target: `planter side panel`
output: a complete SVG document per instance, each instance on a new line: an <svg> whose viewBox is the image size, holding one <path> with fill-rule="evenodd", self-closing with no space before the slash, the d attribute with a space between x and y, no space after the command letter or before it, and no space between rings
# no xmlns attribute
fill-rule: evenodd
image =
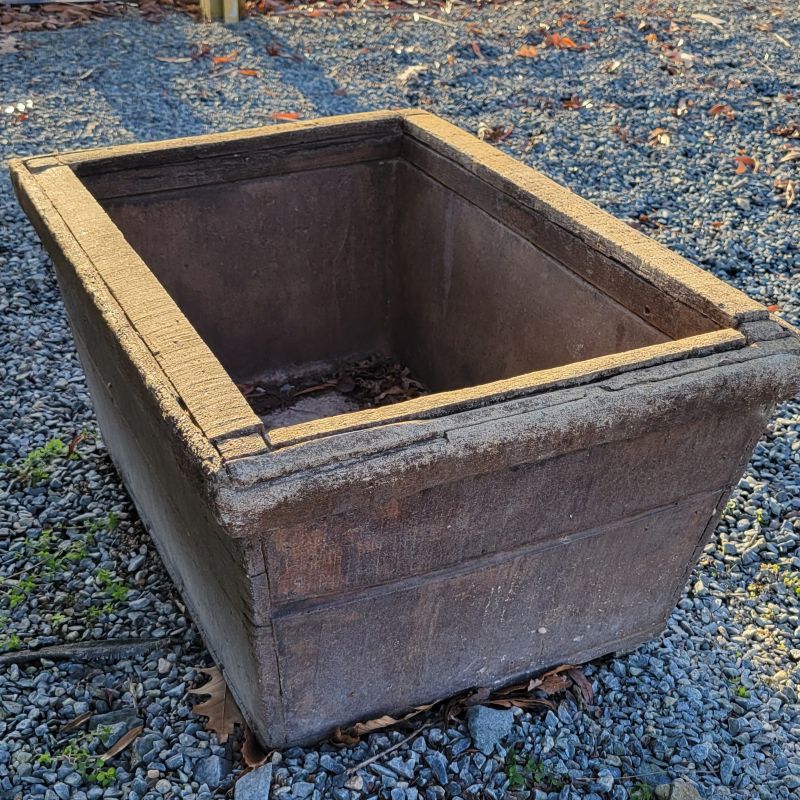
<svg viewBox="0 0 800 800"><path fill-rule="evenodd" d="M537 463L524 463L502 472L489 472L391 499L381 508L371 511L369 525L364 524L364 509L326 517L314 522L282 526L264 535L265 562L270 565L271 602L278 604L351 591L452 566L496 552L503 552L549 538L603 525L679 501L699 491L724 488L731 480L730 468L752 445L752 431L761 424L761 413L740 409L737 413L690 421L684 427L656 430L638 438L612 442ZM709 458L706 448L692 444L699 441L715 441L714 458ZM673 460L666 471L663 453L670 452Z"/></svg>
<svg viewBox="0 0 800 800"><path fill-rule="evenodd" d="M714 515L722 494L705 496L589 536L560 541L538 551L488 560L479 567L440 574L400 586L377 590L309 612L293 614L274 620L291 736L312 738L339 724L427 703L474 686L490 686L556 663L579 663L633 642L639 643L660 630L670 610L675 584L682 577L686 560Z"/></svg>
<svg viewBox="0 0 800 800"><path fill-rule="evenodd" d="M703 420L683 419L665 432L528 465L465 482L466 488L439 487L404 499L410 520L422 521L419 539L413 526L387 524L384 514L374 511L361 523L365 531L356 541L357 552L348 552L348 531L334 528L345 563L317 564L322 575L330 568L346 582L349 569L362 581L369 570L360 564L385 561L383 580L395 569L396 580L315 599L299 599L274 606L273 617L289 738L312 738L334 725L431 701L472 686L496 684L557 663L584 661L622 647L634 646L661 631L729 492L766 422L769 406L705 408ZM449 543L454 554L466 556L437 571L434 566ZM425 540L431 541L431 562L421 567ZM498 531L506 536L503 552L491 542ZM460 541L474 536L478 554ZM453 490L460 498L476 497L461 507ZM664 488L663 494L648 488L648 482ZM418 571L406 578L409 561ZM436 492L449 494L440 506ZM591 503L580 502L584 492Z"/></svg>

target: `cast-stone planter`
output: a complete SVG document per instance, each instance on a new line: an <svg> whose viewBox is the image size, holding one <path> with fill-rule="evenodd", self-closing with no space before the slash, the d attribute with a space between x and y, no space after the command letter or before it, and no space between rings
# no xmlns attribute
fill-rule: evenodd
<svg viewBox="0 0 800 800"><path fill-rule="evenodd" d="M343 724L420 704L474 686L492 686L559 662L582 662L658 635L777 401L797 391L800 362L797 334L757 303L531 169L427 113L375 113L188 139L23 159L11 165L18 196L52 256L105 441L143 518L251 726L269 747L308 742ZM269 428L252 410L236 385L268 380L282 385L355 356L381 351L407 366L431 393L406 402Z"/></svg>

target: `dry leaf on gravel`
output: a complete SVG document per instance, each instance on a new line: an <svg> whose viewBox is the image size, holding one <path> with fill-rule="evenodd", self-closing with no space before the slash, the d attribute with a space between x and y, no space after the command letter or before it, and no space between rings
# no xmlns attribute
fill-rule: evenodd
<svg viewBox="0 0 800 800"><path fill-rule="evenodd" d="M242 759L248 767L254 769L263 765L269 757L269 753L265 751L248 725L245 729L241 750Z"/></svg>
<svg viewBox="0 0 800 800"><path fill-rule="evenodd" d="M671 135L664 129L659 127L650 132L648 140L648 144L652 146L668 146L671 141Z"/></svg>
<svg viewBox="0 0 800 800"><path fill-rule="evenodd" d="M779 161L779 163L784 163L793 161L800 160L800 149L793 148L789 150L783 155Z"/></svg>
<svg viewBox="0 0 800 800"><path fill-rule="evenodd" d="M236 60L238 57L239 51L233 51L227 55L221 56L216 56L212 58L212 61L215 65L229 63Z"/></svg>
<svg viewBox="0 0 800 800"><path fill-rule="evenodd" d="M788 180L785 190L785 206L787 209L792 206L796 198L796 192L795 185L794 181Z"/></svg>
<svg viewBox="0 0 800 800"><path fill-rule="evenodd" d="M538 51L536 47L532 45L523 45L517 50L516 55L519 57L523 57L530 58L537 57Z"/></svg>
<svg viewBox="0 0 800 800"><path fill-rule="evenodd" d="M477 137L483 141L488 141L494 143L507 139L513 131L513 126L496 126L492 127L482 121L478 126Z"/></svg>
<svg viewBox="0 0 800 800"><path fill-rule="evenodd" d="M790 137L795 138L800 137L800 125L795 122L791 122L786 125L779 126L770 130L772 134L784 137Z"/></svg>
<svg viewBox="0 0 800 800"><path fill-rule="evenodd" d="M578 45L568 36L563 36L555 31L554 33L546 35L544 39L544 44L547 46L554 47L558 49L578 49Z"/></svg>
<svg viewBox="0 0 800 800"><path fill-rule="evenodd" d="M70 720L60 729L60 733L66 733L75 730L85 724L93 715L93 711L87 711L78 715Z"/></svg>
<svg viewBox="0 0 800 800"><path fill-rule="evenodd" d="M143 725L139 725L129 730L107 751L100 756L100 761L104 763L120 753L128 747L143 731Z"/></svg>
<svg viewBox="0 0 800 800"><path fill-rule="evenodd" d="M708 111L709 116L724 115L728 120L733 120L735 116L734 112L730 105L721 103L712 106Z"/></svg>
<svg viewBox="0 0 800 800"><path fill-rule="evenodd" d="M273 120L278 121L291 121L299 119L300 115L298 112L273 112L272 116Z"/></svg>
<svg viewBox="0 0 800 800"><path fill-rule="evenodd" d="M195 705L191 710L194 714L208 717L205 729L216 733L220 743L225 743L237 724L244 727L244 723L241 713L226 684L219 668L213 667L208 669L198 669L199 673L206 675L209 679L206 683L199 687L189 690L189 693L199 696L208 696L207 700Z"/></svg>
<svg viewBox="0 0 800 800"><path fill-rule="evenodd" d="M333 737L334 742L350 745L357 743L361 736L407 721L431 709L436 703L416 707L406 715L397 718L387 715L371 720L358 723L346 729L337 728Z"/></svg>
<svg viewBox="0 0 800 800"><path fill-rule="evenodd" d="M575 667L568 670L567 674L572 681L577 686L586 705L593 705L594 701L594 693L591 683L586 677L580 668Z"/></svg>
<svg viewBox="0 0 800 800"><path fill-rule="evenodd" d="M758 170L758 161L752 157L739 155L734 157L734 161L737 163L736 174L742 174L748 171L757 172Z"/></svg>
<svg viewBox="0 0 800 800"><path fill-rule="evenodd" d="M725 24L725 20L705 13L691 13L691 18L697 21L712 25L720 29L723 29Z"/></svg>
<svg viewBox="0 0 800 800"><path fill-rule="evenodd" d="M578 690L585 704L590 706L594 701L594 694L590 682L577 665L563 664L525 682L510 685L496 690L481 688L427 705L417 707L404 716L394 717L387 715L343 729L337 728L332 738L334 743L352 747L359 742L361 736L405 722L436 707L441 710L446 728L452 716L471 706L486 705L503 708L544 709L556 710L556 703L549 698L563 693L574 687Z"/></svg>
<svg viewBox="0 0 800 800"><path fill-rule="evenodd" d="M186 63L190 63L193 59L190 57L182 57L160 56L156 56L155 60L166 63L179 64Z"/></svg>

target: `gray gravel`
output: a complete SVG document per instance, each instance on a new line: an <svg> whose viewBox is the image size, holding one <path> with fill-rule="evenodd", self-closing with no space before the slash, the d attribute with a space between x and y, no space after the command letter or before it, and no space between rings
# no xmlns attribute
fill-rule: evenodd
<svg viewBox="0 0 800 800"><path fill-rule="evenodd" d="M415 20L412 8L311 18L290 14L247 21L234 28L201 26L180 15L155 26L130 16L63 31L15 35L22 51L0 56L0 107L31 101L26 120L0 112L0 151L3 157L268 124L274 112L296 112L306 118L390 106L421 105L470 130L512 128L499 146L618 215L798 322L800 311L800 210L786 207L785 181L800 179L800 160L779 161L800 140L771 132L798 125L800 12L793 4L771 4L769 12L731 2L697 8L715 20L691 19L688 11L652 5L645 15L626 4L625 15L587 3L557 30L587 50L543 48L541 25L553 25L562 10L520 3L479 10L458 4L448 17L428 8ZM85 639L157 636L164 644L150 654L95 668L62 662L5 669L0 675L0 798L221 798L241 768L234 747L219 744L190 713L185 691L210 661L96 434L92 411L50 267L3 174L0 178L0 379L0 460L13 466L0 475L1 650ZM546 800L670 797L759 798L800 797L800 621L798 617L800 574L800 404L784 404L762 439L663 636L633 653L588 667L598 704L583 710L569 697L547 716L515 712L512 726L488 755L474 748L466 724L430 729L381 760L351 774L349 768L401 739L405 733L374 734L355 748L289 749L236 789L236 800L253 800L270 784L273 797L400 800L520 796ZM30 452L56 437L66 442L85 429L74 459L43 455L41 480L30 485ZM98 771L93 756L137 723L144 732L114 764L114 775ZM214 68L208 57L177 64L156 57L184 57L204 41L216 56L239 50L238 62ZM86 711L108 716L72 733L59 733L63 723ZM736 175L736 154L757 158L760 170ZM538 45L538 58L514 57L521 44ZM728 104L733 114L707 114L715 104ZM235 65L259 70L257 78L238 74ZM574 95L580 108L563 107Z"/></svg>

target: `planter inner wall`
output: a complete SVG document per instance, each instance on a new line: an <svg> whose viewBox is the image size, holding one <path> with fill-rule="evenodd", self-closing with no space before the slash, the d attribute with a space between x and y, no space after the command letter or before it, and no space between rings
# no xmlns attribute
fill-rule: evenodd
<svg viewBox="0 0 800 800"><path fill-rule="evenodd" d="M406 158L375 159L315 169L313 152L299 170L285 174L97 199L238 384L267 376L291 376L310 366L378 352L399 360L433 392L456 389L706 332L714 327L702 314L686 317L678 336L668 335L643 317L645 308L627 308L569 269L586 246L576 240L558 260L537 247L535 232L527 239Z"/></svg>

